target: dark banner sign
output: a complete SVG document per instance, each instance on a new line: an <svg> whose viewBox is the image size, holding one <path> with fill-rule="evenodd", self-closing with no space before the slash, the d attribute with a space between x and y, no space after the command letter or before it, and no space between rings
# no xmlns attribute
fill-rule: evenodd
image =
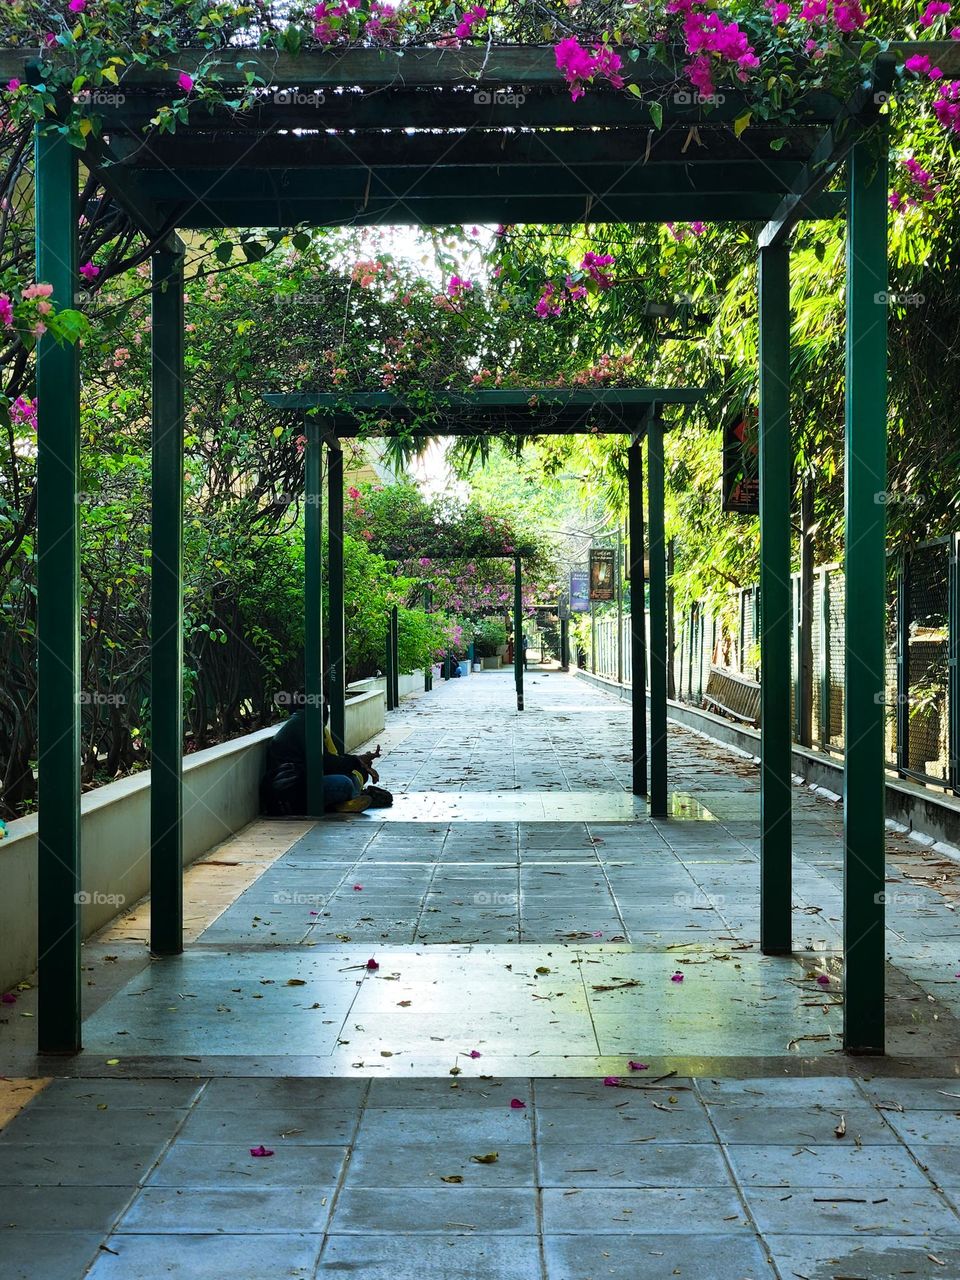
<svg viewBox="0 0 960 1280"><path fill-rule="evenodd" d="M585 569L577 569L570 572L570 612L587 612L590 606L589 581L589 571Z"/></svg>
<svg viewBox="0 0 960 1280"><path fill-rule="evenodd" d="M614 600L616 591L615 574L615 554L613 548L591 548L589 555L589 598L591 602L605 602Z"/></svg>
<svg viewBox="0 0 960 1280"><path fill-rule="evenodd" d="M723 455L723 488L722 507L724 511L755 515L759 514L758 418L755 409L731 419L724 428Z"/></svg>

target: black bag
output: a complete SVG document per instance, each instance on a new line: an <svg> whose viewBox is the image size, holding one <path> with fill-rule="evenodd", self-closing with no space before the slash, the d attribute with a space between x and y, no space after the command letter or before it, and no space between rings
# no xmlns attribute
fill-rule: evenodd
<svg viewBox="0 0 960 1280"><path fill-rule="evenodd" d="M306 784L306 769L301 765L289 761L281 763L264 775L260 785L261 810L265 816L278 817L305 814L307 807Z"/></svg>

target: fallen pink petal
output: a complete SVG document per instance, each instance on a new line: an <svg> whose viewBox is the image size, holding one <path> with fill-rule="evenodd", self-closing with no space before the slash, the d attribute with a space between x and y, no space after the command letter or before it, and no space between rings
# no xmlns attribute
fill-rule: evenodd
<svg viewBox="0 0 960 1280"><path fill-rule="evenodd" d="M363 887L361 884L358 883L353 885L353 891L362 891Z"/></svg>
<svg viewBox="0 0 960 1280"><path fill-rule="evenodd" d="M632 1071L640 1071L649 1069L649 1064L645 1064L638 1061L630 1060L628 1062L628 1068Z"/></svg>
<svg viewBox="0 0 960 1280"><path fill-rule="evenodd" d="M470 1052L469 1057L472 1059L477 1059L481 1057L481 1052L475 1049Z"/></svg>
<svg viewBox="0 0 960 1280"><path fill-rule="evenodd" d="M12 1004L16 1003L17 999L16 995L11 992L4 992L0 998L0 1003L7 1004Z"/></svg>
<svg viewBox="0 0 960 1280"><path fill-rule="evenodd" d="M676 971L671 977L671 981L676 983L680 983L684 981L684 975L680 971Z"/></svg>
<svg viewBox="0 0 960 1280"><path fill-rule="evenodd" d="M526 1102L516 1098L513 1098L510 1103L510 1107L514 1109L521 1109L526 1107Z"/></svg>
<svg viewBox="0 0 960 1280"><path fill-rule="evenodd" d="M366 963L366 967L368 971L376 971L380 968L379 963L375 958L370 958Z"/></svg>
<svg viewBox="0 0 960 1280"><path fill-rule="evenodd" d="M613 1087L619 1087L621 1083L620 1077L614 1076L608 1076L603 1079L604 1086Z"/></svg>
<svg viewBox="0 0 960 1280"><path fill-rule="evenodd" d="M824 986L829 985L830 981L829 976L824 974L819 974L816 979L817 983Z"/></svg>
<svg viewBox="0 0 960 1280"><path fill-rule="evenodd" d="M274 1155L274 1151L266 1148L262 1143L261 1145L250 1149L251 1156L259 1158L264 1157L270 1157Z"/></svg>

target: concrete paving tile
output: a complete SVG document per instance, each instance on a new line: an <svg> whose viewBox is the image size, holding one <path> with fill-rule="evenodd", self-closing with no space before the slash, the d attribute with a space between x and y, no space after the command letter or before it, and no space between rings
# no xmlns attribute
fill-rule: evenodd
<svg viewBox="0 0 960 1280"><path fill-rule="evenodd" d="M0 1132L0 1153L7 1144L98 1145L141 1146L154 1141L158 1148L172 1137L187 1114L185 1109L152 1110L129 1108L111 1109L108 1103L102 1111L97 1104L88 1102L63 1105L29 1106Z"/></svg>
<svg viewBox="0 0 960 1280"><path fill-rule="evenodd" d="M777 1235L791 1234L804 1235L879 1234L960 1236L960 1216L931 1188L845 1188L839 1191L809 1188L790 1190L782 1188L744 1188L747 1205L761 1233Z"/></svg>
<svg viewBox="0 0 960 1280"><path fill-rule="evenodd" d="M929 1183L908 1152L901 1146L844 1146L836 1140L832 1145L779 1146L775 1145L734 1145L726 1149L735 1173L743 1187L758 1186L801 1188L806 1187L824 1187L828 1193L847 1187L870 1188L903 1188L928 1187Z"/></svg>
<svg viewBox="0 0 960 1280"><path fill-rule="evenodd" d="M233 1111L208 1108L194 1110L177 1133L177 1143L213 1143L235 1145L302 1145L343 1146L351 1141L359 1121L360 1109L324 1109L306 1106L289 1105L283 1108L246 1108Z"/></svg>
<svg viewBox="0 0 960 1280"><path fill-rule="evenodd" d="M501 1107L479 1106L465 1110L428 1112L368 1106L363 1113L357 1144L399 1144L416 1141L426 1144L455 1142L484 1146L484 1150L503 1145L528 1145L531 1140L531 1121L527 1108L512 1109L510 1099L504 1095Z"/></svg>
<svg viewBox="0 0 960 1280"><path fill-rule="evenodd" d="M539 1243L535 1237L500 1236L479 1232L474 1234L426 1235L332 1235L326 1240L316 1277L355 1275L366 1280L424 1280L441 1277L448 1280L542 1280Z"/></svg>
<svg viewBox="0 0 960 1280"><path fill-rule="evenodd" d="M538 1145L538 1182L545 1187L609 1188L726 1187L732 1186L732 1178L719 1146L706 1143L582 1143L570 1145L544 1141Z"/></svg>
<svg viewBox="0 0 960 1280"><path fill-rule="evenodd" d="M932 1280L960 1274L960 1248L954 1237L905 1238L892 1235L870 1234L866 1239L849 1235L766 1236L767 1246L783 1276L801 1275L807 1280L834 1280L841 1276L856 1280Z"/></svg>
<svg viewBox="0 0 960 1280"><path fill-rule="evenodd" d="M47 1140L37 1144L18 1144L11 1142L0 1145L0 1187L16 1186L133 1187L148 1174L163 1149L163 1141L134 1146L114 1144L62 1144Z"/></svg>
<svg viewBox="0 0 960 1280"><path fill-rule="evenodd" d="M102 1237L99 1233L84 1231L61 1233L37 1231L2 1230L0 1234L0 1274L4 1280L56 1280L80 1280L88 1274L87 1268L97 1256Z"/></svg>
<svg viewBox="0 0 960 1280"><path fill-rule="evenodd" d="M509 1105L510 1100L515 1097L527 1100L531 1082L525 1078L498 1078L490 1080L462 1078L458 1079L416 1080L389 1079L371 1081L367 1104L371 1109L394 1108L414 1109L431 1108L461 1112L486 1107L499 1109Z"/></svg>
<svg viewBox="0 0 960 1280"><path fill-rule="evenodd" d="M111 1253L103 1252L89 1272L90 1280L155 1280L161 1276L169 1280L258 1280L266 1276L283 1276L285 1280L312 1280L322 1237L308 1234L247 1235L166 1233L155 1235L113 1235L108 1242Z"/></svg>
<svg viewBox="0 0 960 1280"><path fill-rule="evenodd" d="M276 1145L273 1157L252 1157L250 1149L262 1145L255 1118L251 1117L250 1136L243 1144L177 1143L171 1147L147 1181L148 1186L209 1190L224 1189L240 1186L263 1188L313 1187L329 1195L337 1181L346 1155L346 1147Z"/></svg>
<svg viewBox="0 0 960 1280"><path fill-rule="evenodd" d="M404 1188L401 1194L385 1194L382 1188L346 1187L338 1199L330 1230L334 1234L352 1233L443 1234L466 1231L477 1231L490 1235L509 1235L532 1236L537 1234L536 1194L533 1188L482 1188L453 1184L432 1188Z"/></svg>
<svg viewBox="0 0 960 1280"><path fill-rule="evenodd" d="M806 1106L740 1106L728 1103L710 1108L710 1117L722 1142L729 1144L760 1144L771 1142L778 1144L827 1144L836 1138L836 1129L841 1126L841 1118L846 1128L846 1138L836 1140L855 1144L866 1143L891 1145L896 1142L896 1136L881 1114L865 1103L854 1103L848 1106L813 1104Z"/></svg>
<svg viewBox="0 0 960 1280"><path fill-rule="evenodd" d="M703 1234L637 1235L621 1238L586 1233L582 1235L546 1236L544 1241L548 1280L705 1280L709 1273L709 1280L775 1280L776 1274L760 1244L750 1235ZM709 1259L709 1272L705 1271L705 1259Z"/></svg>
<svg viewBox="0 0 960 1280"><path fill-rule="evenodd" d="M543 1193L543 1229L545 1235L584 1234L604 1235L663 1234L735 1234L751 1230L738 1196L732 1188L669 1188L576 1189L546 1189Z"/></svg>
<svg viewBox="0 0 960 1280"><path fill-rule="evenodd" d="M120 1234L147 1234L174 1233L243 1235L305 1233L322 1232L326 1227L333 1198L322 1189L311 1187L258 1188L231 1186L229 1190L220 1190L174 1187L146 1187L139 1192L115 1230Z"/></svg>
<svg viewBox="0 0 960 1280"><path fill-rule="evenodd" d="M378 1142L361 1142L354 1150L346 1172L345 1185L349 1187L366 1187L388 1191L398 1188L433 1188L456 1184L443 1184L443 1178L460 1177L466 1187L529 1187L534 1185L534 1157L532 1145L504 1144L492 1146L488 1143L461 1140L421 1143L414 1140L406 1143ZM488 1154L493 1149L499 1153L495 1163L477 1163L471 1156Z"/></svg>
<svg viewBox="0 0 960 1280"><path fill-rule="evenodd" d="M198 1104L200 1110L231 1110L247 1108L254 1112L259 1109L282 1108L293 1106L298 1108L313 1107L324 1109L339 1108L352 1109L360 1106L366 1095L368 1086L365 1080L318 1079L311 1077L256 1077L240 1078L232 1077L211 1079L205 1085Z"/></svg>
<svg viewBox="0 0 960 1280"><path fill-rule="evenodd" d="M864 1099L856 1080L843 1077L789 1077L698 1079L697 1086L698 1092L708 1105L733 1105L741 1110L748 1106L764 1108L793 1106L804 1107L815 1106L847 1108L862 1104Z"/></svg>
<svg viewBox="0 0 960 1280"><path fill-rule="evenodd" d="M955 1104L960 1108L960 1075L955 1077L915 1079L907 1078L876 1078L859 1081L859 1087L868 1098L874 1102L894 1107L901 1106L912 1110L921 1109L944 1111Z"/></svg>
<svg viewBox="0 0 960 1280"><path fill-rule="evenodd" d="M130 1202L133 1191L129 1186L114 1187L87 1186L80 1190L75 1186L4 1186L0 1195L0 1273L2 1275L3 1241L7 1238L4 1232L62 1232L71 1233L95 1231L107 1233Z"/></svg>

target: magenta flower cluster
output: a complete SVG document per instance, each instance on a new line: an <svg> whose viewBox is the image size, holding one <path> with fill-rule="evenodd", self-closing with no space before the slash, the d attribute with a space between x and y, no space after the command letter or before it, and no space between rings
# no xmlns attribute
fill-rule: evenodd
<svg viewBox="0 0 960 1280"><path fill-rule="evenodd" d="M487 9L481 5L474 5L464 12L455 30L456 37L461 40L469 39L473 34L473 28L483 22L487 17Z"/></svg>
<svg viewBox="0 0 960 1280"><path fill-rule="evenodd" d="M555 46L556 67L561 71L570 87L571 97L574 102L585 95L585 84L592 84L597 77L605 79L615 88L623 88L625 82L620 73L623 59L607 45L597 44L588 50L573 36L564 39Z"/></svg>

